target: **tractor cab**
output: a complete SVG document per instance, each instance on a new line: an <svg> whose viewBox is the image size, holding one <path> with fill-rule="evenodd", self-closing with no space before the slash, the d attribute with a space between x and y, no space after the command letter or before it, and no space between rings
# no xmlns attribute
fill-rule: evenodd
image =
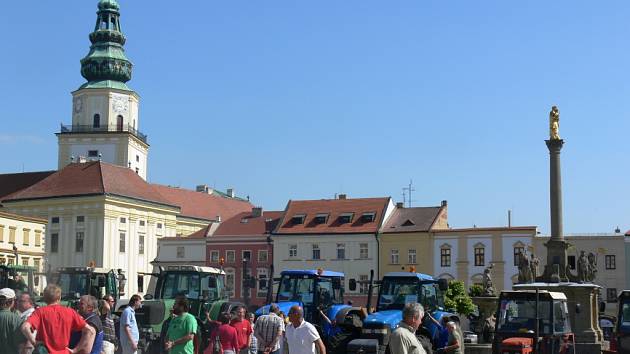
<svg viewBox="0 0 630 354"><path fill-rule="evenodd" d="M575 338L571 328L567 303L567 298L564 293L541 290L521 290L517 291L502 291L499 297L495 335L493 346L493 354L523 354L530 353L567 354L575 352Z"/></svg>
<svg viewBox="0 0 630 354"><path fill-rule="evenodd" d="M611 349L615 350L619 353L630 353L630 290L624 290L619 294L618 301L618 315L615 327L616 331L614 339L611 343Z"/></svg>
<svg viewBox="0 0 630 354"><path fill-rule="evenodd" d="M11 265L0 265L0 288L10 288L17 292L26 292L33 293L35 268L27 266Z"/></svg>
<svg viewBox="0 0 630 354"><path fill-rule="evenodd" d="M117 274L112 270L103 268L91 267L63 267L57 269L57 271L53 276L52 282L60 286L62 294L62 302L72 305L83 295L92 295L98 299L108 294L113 296L117 302L120 295L125 294L120 289L124 289L125 281L119 270Z"/></svg>

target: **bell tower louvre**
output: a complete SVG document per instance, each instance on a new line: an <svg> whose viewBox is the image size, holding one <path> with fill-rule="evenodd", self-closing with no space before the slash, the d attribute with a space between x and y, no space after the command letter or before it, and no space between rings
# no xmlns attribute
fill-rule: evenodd
<svg viewBox="0 0 630 354"><path fill-rule="evenodd" d="M87 81L72 93L72 125L62 124L58 135L58 168L60 169L70 163L85 160L99 160L132 169L141 177L146 180L147 176L147 158L149 146L147 136L139 131L139 95L125 84L131 79L133 65L125 55L124 46L126 39L121 29L119 5L116 0L99 0L95 30L88 35L91 43L89 52L81 61L81 74Z"/></svg>

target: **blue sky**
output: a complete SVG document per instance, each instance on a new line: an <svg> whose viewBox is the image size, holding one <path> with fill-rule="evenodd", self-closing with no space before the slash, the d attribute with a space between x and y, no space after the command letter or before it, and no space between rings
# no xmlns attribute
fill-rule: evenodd
<svg viewBox="0 0 630 354"><path fill-rule="evenodd" d="M630 227L628 175L630 171L627 137L629 129L630 3L623 1L592 2L584 1L332 1L120 1L127 54L135 66L130 86L141 95L140 130L149 135L149 181L191 188L204 182L221 190L232 187L266 209L283 209L288 199L321 199L345 192L351 197L390 196L402 201L402 187L414 179L414 206L438 205L443 198L449 200L449 222L454 227L506 225L508 208L512 210L514 225L537 225L544 234L549 231L548 154L544 141L548 135L548 111L554 103L560 108L563 139L564 232L612 232L617 225L624 231ZM0 132L0 173L56 169L58 124L71 122L71 92L83 83L78 62L89 50L88 34L93 30L97 1L67 0L61 2L15 1L3 4L0 29L5 35L0 63L3 69L0 90L3 128Z"/></svg>

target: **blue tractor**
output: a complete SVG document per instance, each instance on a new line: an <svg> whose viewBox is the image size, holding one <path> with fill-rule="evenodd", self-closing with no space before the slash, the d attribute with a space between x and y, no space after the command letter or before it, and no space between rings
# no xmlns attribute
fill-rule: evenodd
<svg viewBox="0 0 630 354"><path fill-rule="evenodd" d="M327 348L329 353L345 353L349 340L360 335L362 322L361 321L362 316L359 308L344 304L344 273L319 269L315 270L282 270L278 283L278 287L275 302L286 315L292 306L297 305L303 307L305 320L313 324L318 330ZM257 317L264 314L269 314L269 304L258 309L255 313ZM270 287L267 303L271 303L271 287Z"/></svg>
<svg viewBox="0 0 630 354"><path fill-rule="evenodd" d="M354 339L349 342L347 353L371 353L380 354L391 353L388 346L391 333L402 319L402 310L406 303L421 303L425 309L425 317L421 326L416 333L419 340L428 354L432 353L438 340L440 329L438 325L426 317L427 313L440 322L443 316L448 316L451 320L459 322L459 318L455 315L444 310L444 293L448 287L448 282L444 279L436 279L429 275L412 272L390 272L385 275L381 281L376 282L376 286L380 288L375 312L369 313L363 321L362 333L359 339ZM368 294L368 312L371 312L371 296L374 286L370 279Z"/></svg>

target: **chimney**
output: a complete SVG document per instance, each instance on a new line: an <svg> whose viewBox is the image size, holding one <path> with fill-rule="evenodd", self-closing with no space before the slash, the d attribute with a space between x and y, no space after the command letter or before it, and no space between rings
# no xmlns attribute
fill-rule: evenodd
<svg viewBox="0 0 630 354"><path fill-rule="evenodd" d="M261 217L263 212L263 208L261 207L253 207L252 210L252 218Z"/></svg>
<svg viewBox="0 0 630 354"><path fill-rule="evenodd" d="M441 207L447 207L447 200L442 200L441 205Z"/></svg>
<svg viewBox="0 0 630 354"><path fill-rule="evenodd" d="M339 194L338 197L339 200L343 200L347 199L347 195L345 194Z"/></svg>
<svg viewBox="0 0 630 354"><path fill-rule="evenodd" d="M235 198L235 193L233 188L228 188L227 191L227 195L231 198Z"/></svg>
<svg viewBox="0 0 630 354"><path fill-rule="evenodd" d="M84 164L82 163L86 163L88 161L86 157L84 156L79 156L79 158L78 162Z"/></svg>
<svg viewBox="0 0 630 354"><path fill-rule="evenodd" d="M197 185L196 187L196 191L199 192L209 194L211 194L212 190L213 189L210 189L208 185L204 184L202 185Z"/></svg>
<svg viewBox="0 0 630 354"><path fill-rule="evenodd" d="M397 202L396 204L396 208L404 208L404 203L402 202Z"/></svg>

